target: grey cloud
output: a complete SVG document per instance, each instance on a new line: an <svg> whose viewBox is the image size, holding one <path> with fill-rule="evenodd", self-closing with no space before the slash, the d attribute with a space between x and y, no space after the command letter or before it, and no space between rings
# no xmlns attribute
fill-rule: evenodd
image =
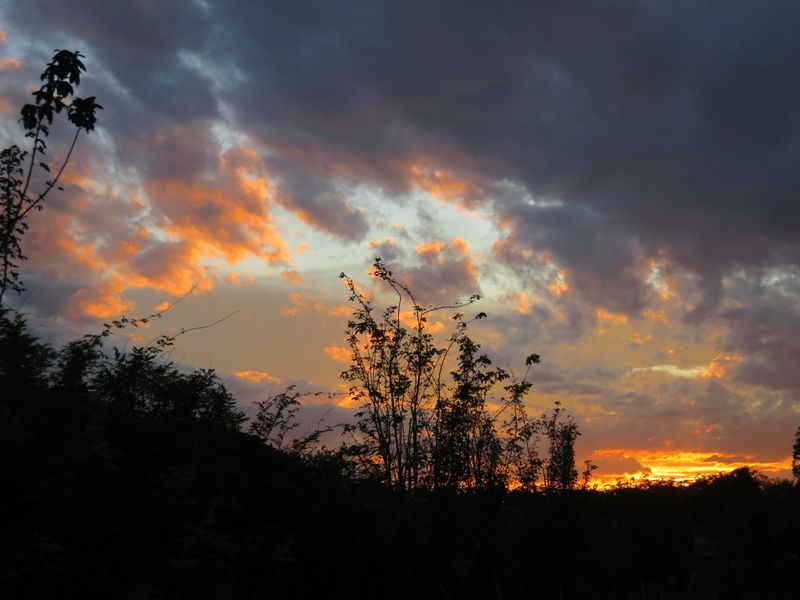
<svg viewBox="0 0 800 600"><path fill-rule="evenodd" d="M183 49L242 71L241 82L220 93L241 126L278 151L311 152L320 162L350 166L352 176L398 192L408 185L405 165L418 156L427 156L488 181L513 180L537 197L557 198L574 207L589 207L617 228L612 246L627 237L649 254L661 254L713 281L735 264L759 265L768 260L796 262L800 255L795 239L800 217L796 202L800 84L791 76L800 62L795 38L800 12L794 3L739 3L722 10L708 2L681 2L503 3L490 11L480 2L271 3L233 2L131 2L119 4L35 0L6 15L14 23L32 29L46 17L92 45L125 87L150 109L173 118L209 117L217 111L208 81L176 58ZM321 206L347 207L336 195L316 194L296 200L311 214ZM626 281L629 262L599 264L610 281ZM636 290L611 300L621 307L640 307L644 298ZM559 258L570 259L569 250L552 236L539 239ZM348 220L333 229L347 236L364 230ZM596 285L584 287L592 300ZM500 211L521 210L512 203ZM706 313L717 304L710 296Z"/></svg>
<svg viewBox="0 0 800 600"><path fill-rule="evenodd" d="M794 392L800 390L800 373L797 368L797 358L800 354L800 304L797 287L800 279L794 271L785 273L786 279L780 284L766 285L759 281L745 281L740 279L732 285L731 294L739 300L738 306L722 311L720 321L725 325L728 332L722 346L722 351L740 356L742 361L733 367L733 374L738 382L780 390L790 390Z"/></svg>
<svg viewBox="0 0 800 600"><path fill-rule="evenodd" d="M369 247L372 254L372 259L381 258L385 264L390 266L399 262L407 256L403 250L391 237L382 241L369 243Z"/></svg>
<svg viewBox="0 0 800 600"><path fill-rule="evenodd" d="M578 397L595 396L600 396L606 394L608 390L592 383L585 383L567 380L561 377L551 381L547 381L547 376L543 376L541 372L537 372L533 378L534 382L535 390L540 393L549 394L564 394Z"/></svg>
<svg viewBox="0 0 800 600"><path fill-rule="evenodd" d="M375 184L389 196L408 190L408 165L422 157L470 178L508 229L497 253L524 279L541 264L525 265L525 250L545 250L568 269L577 295L590 303L625 312L641 310L649 299L640 268L647 257L661 257L695 273L701 298L687 318L692 323L715 318L729 331L722 347L745 357L733 371L737 382L783 391L800 389L796 366L800 325L797 288L785 288L783 294L756 289L740 293L723 285L733 270L795 265L800 261L800 205L796 200L800 151L800 48L796 43L800 8L790 1L734 3L723 10L710 2L554 2L501 3L488 12L483 2L221 2L137 2L31 0L3 10L5 19L21 32L41 31L41 23L58 23L64 33L87 44L120 85L107 87L120 111L104 113L125 164L140 165L149 174L199 172L210 160L203 135L190 146L155 144L148 135L168 123L205 127L219 115L218 101L231 108L232 123L252 135L269 150L264 159L279 181L282 203L318 227L347 239L362 239L370 217L354 209L346 199L347 184ZM519 346L538 332L581 333L589 320L584 308L563 298L568 323L559 330L545 312L507 320L510 344ZM471 282L461 269L445 273L421 269L415 274L420 282L442 277L462 294ZM202 60L218 69L227 64L242 74L222 90L202 72ZM708 402L718 410L734 410L737 404L718 390ZM184 51L201 58L200 70L180 59ZM519 193L499 193L497 182L513 182ZM726 298L738 298L744 306L723 309ZM559 202L530 204L530 198Z"/></svg>
<svg viewBox="0 0 800 600"><path fill-rule="evenodd" d="M36 37L41 40L64 33L90 47L83 47L83 52L107 66L117 81L152 113L160 114L174 120L184 121L215 112L216 106L206 84L200 76L181 61L178 54L181 49L208 45L215 30L213 23L198 2L136 0L120 3L110 3L99 0L84 0L68 3L46 0L30 0L5 12L4 18L21 29L40 32L44 23L58 24L59 28Z"/></svg>
<svg viewBox="0 0 800 600"><path fill-rule="evenodd" d="M317 228L339 236L345 240L356 242L362 240L368 229L367 219L363 212L349 203L344 192L330 184L325 174L312 171L314 166L306 166L293 160L268 160L268 167L271 173L275 175L280 191L277 200L288 209L294 212L304 220Z"/></svg>
<svg viewBox="0 0 800 600"><path fill-rule="evenodd" d="M509 229L509 235L495 245L495 255L515 270L524 274L530 269L541 270L540 266L527 256L528 250L553 252L561 265L567 269L570 284L585 299L594 305L605 306L615 311L637 311L646 304L647 294L642 269L641 252L635 240L602 215L579 207L556 204L539 205L529 203L500 208L503 220Z"/></svg>
<svg viewBox="0 0 800 600"><path fill-rule="evenodd" d="M354 21L347 6L327 7L317 4L232 9L226 26L245 32L264 27L272 35L245 35L249 42L234 49L244 70L265 74L247 81L240 107L262 106L268 136L335 152L335 159L364 165L371 176L392 180L395 161L415 152L449 156L454 162L469 162L491 178L508 177L521 181L535 194L593 207L620 224L621 231L647 243L651 251L664 250L685 266L712 276L735 262L757 262L792 248L789 232L799 219L791 198L796 183L790 156L796 154L797 98L800 88L786 76L799 60L791 49L798 13L789 6L743 4L722 13L703 3L672 3L669 9L650 3L603 2L589 6L543 3L507 5L488 15L481 4L373 4ZM393 135L397 128L411 132L411 148L407 137Z"/></svg>
<svg viewBox="0 0 800 600"><path fill-rule="evenodd" d="M468 248L464 248L449 242L439 251L424 255L420 257L421 264L410 266L399 266L396 271L401 280L408 285L421 305L448 304L465 301L468 297L481 291L477 280L478 271L473 261Z"/></svg>

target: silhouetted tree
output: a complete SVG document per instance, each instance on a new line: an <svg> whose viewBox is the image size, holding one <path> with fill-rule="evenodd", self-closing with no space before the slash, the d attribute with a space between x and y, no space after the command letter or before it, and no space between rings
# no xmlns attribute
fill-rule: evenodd
<svg viewBox="0 0 800 600"><path fill-rule="evenodd" d="M527 379L531 367L540 362L540 355L532 354L526 358L526 370L521 380L512 379L503 389L508 395L502 399L503 409L503 423L505 463L508 467L507 483L517 486L526 491L536 491L541 469L545 461L540 455L541 429L539 421L530 417L524 404L524 400L532 385Z"/></svg>
<svg viewBox="0 0 800 600"><path fill-rule="evenodd" d="M433 465L432 482L435 489L445 488L455 490L463 488L485 489L505 486L507 474L503 468L503 446L495 426L495 419L487 407L487 399L496 384L508 378L508 374L500 368L491 369L491 360L484 354L477 355L481 347L465 334L466 322L458 321L462 329L458 341L459 351L455 370L451 372L453 384L452 393L441 395L434 409L433 420L434 424L431 459Z"/></svg>
<svg viewBox="0 0 800 600"><path fill-rule="evenodd" d="M795 478L800 482L800 426L796 433L793 449L792 471Z"/></svg>
<svg viewBox="0 0 800 600"><path fill-rule="evenodd" d="M308 459L319 459L325 450L318 445L323 434L330 432L333 428L321 426L322 420L315 429L300 435L293 433L299 426L298 415L301 405L299 399L303 394L295 390L295 386L289 386L284 391L270 396L264 400L254 403L258 410L250 423L249 431L254 436L271 447Z"/></svg>
<svg viewBox="0 0 800 600"><path fill-rule="evenodd" d="M57 50L41 75L42 84L33 94L35 103L23 105L21 120L27 138L31 139L31 149L27 152L15 144L0 151L0 247L2 276L0 280L0 306L7 291L23 292L23 284L19 276L20 263L26 259L22 251L21 240L28 227L25 219L32 210L42 210L42 202L58 182L69 160L81 130L88 132L93 129L96 121L96 111L102 109L94 97L82 98L74 96L75 89L80 83L81 73L85 71L81 53L64 50ZM44 160L47 147L46 141L55 116L64 110L68 120L76 128L72 141L61 164L55 171ZM33 175L39 168L51 177L45 181L39 192L32 192Z"/></svg>
<svg viewBox="0 0 800 600"><path fill-rule="evenodd" d="M341 376L351 384L350 393L361 404L356 425L345 428L345 432L354 435L353 454L361 461L362 469L378 477L390 487L401 492L428 484L424 480L430 466L431 411L441 402L443 392L442 373L447 356L447 349L437 348L427 328L428 318L434 313L448 309L457 310L477 301L477 295L462 303L446 307L424 308L417 303L412 292L394 277L380 260L375 259L373 276L387 284L397 296L397 303L376 317L374 306L357 288L353 280L342 273L350 291L350 300L354 305L352 320L348 321L346 335L351 354L351 365ZM403 323L404 316L410 316L413 326L409 329ZM404 313L404 303L409 303L408 312ZM455 336L451 341L450 347L458 341ZM460 327L454 336L464 331Z"/></svg>
<svg viewBox="0 0 800 600"><path fill-rule="evenodd" d="M573 489L577 483L578 473L575 464L574 443L579 433L577 425L571 415L563 416L563 411L558 400L550 416L542 415L541 420L542 427L548 441L549 451L549 456L542 468L545 488L552 491L562 491Z"/></svg>
<svg viewBox="0 0 800 600"><path fill-rule="evenodd" d="M535 353L526 358L526 372L521 379L496 366L468 334L468 323L487 316L481 312L469 321L460 310L480 299L477 295L451 306L422 307L413 294L380 260L376 259L372 275L393 290L398 301L376 316L374 306L343 273L354 306L352 319L348 322L347 339L351 354L351 365L341 376L351 384L350 395L362 403L355 423L344 430L352 436L351 454L359 461L363 470L400 492L418 489L453 490L504 488L510 486L534 490L541 474L548 490L575 488L574 441L579 433L573 419L561 420L562 409L557 406L552 417L530 418L523 401L531 386L527 379L530 368L541 360ZM453 332L439 345L427 328L430 316L452 309ZM548 459L540 459L539 446L545 436L549 440Z"/></svg>

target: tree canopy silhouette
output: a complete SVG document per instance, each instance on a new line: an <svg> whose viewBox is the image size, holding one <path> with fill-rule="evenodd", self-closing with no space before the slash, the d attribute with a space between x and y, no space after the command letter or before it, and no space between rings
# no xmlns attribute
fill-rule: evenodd
<svg viewBox="0 0 800 600"><path fill-rule="evenodd" d="M394 294L396 302L381 311L359 290L354 280L341 273L349 289L353 312L346 331L352 365L341 375L350 385L350 397L360 404L357 423L346 428L354 442L347 451L360 462L361 472L372 475L399 493L421 489L440 490L465 490L519 487L535 491L540 480L546 490L569 490L577 484L573 445L579 433L573 418L562 419L563 410L557 405L552 414L534 418L528 414L524 401L532 385L528 380L530 368L541 361L538 354L527 355L524 374L519 378L512 372L496 366L468 334L468 324L487 317L482 311L470 319L462 312L481 298L477 294L462 302L444 306L422 306L408 287L378 258L374 261L372 275ZM453 332L440 343L430 331L430 320L449 312ZM541 453L542 438L547 439L548 453Z"/></svg>
<svg viewBox="0 0 800 600"><path fill-rule="evenodd" d="M58 183L69 160L81 131L89 132L94 129L97 111L103 109L92 97L82 98L74 95L75 89L80 85L81 75L86 69L79 51L57 50L41 75L42 86L32 92L35 102L23 105L20 121L31 144L30 150L23 150L16 144L0 151L0 245L2 276L0 280L0 306L7 291L22 292L25 286L19 275L20 263L26 259L22 249L21 240L28 227L25 219L32 210L42 210L44 200ZM56 115L66 113L68 122L76 128L72 141L60 165L52 166L44 161L47 151L47 140ZM34 174L40 170L47 176L39 191L33 191Z"/></svg>

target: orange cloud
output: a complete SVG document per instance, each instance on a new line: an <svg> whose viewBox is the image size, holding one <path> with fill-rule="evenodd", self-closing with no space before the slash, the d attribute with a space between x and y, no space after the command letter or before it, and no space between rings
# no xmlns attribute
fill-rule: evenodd
<svg viewBox="0 0 800 600"><path fill-rule="evenodd" d="M445 244L441 242L430 241L419 244L415 249L416 253L420 256L432 259L436 264L441 264L442 260L440 253L445 249Z"/></svg>
<svg viewBox="0 0 800 600"><path fill-rule="evenodd" d="M400 321L405 327L416 330L418 323L416 314L412 311L400 311ZM428 315L422 325L423 328L426 333L437 333L445 329L444 323L430 320L431 315Z"/></svg>
<svg viewBox="0 0 800 600"><path fill-rule="evenodd" d="M564 281L553 281L548 284L547 288L550 292L552 294L557 297L562 295L570 290L568 284Z"/></svg>
<svg viewBox="0 0 800 600"><path fill-rule="evenodd" d="M249 382L258 384L266 382L279 383L280 379L272 375L265 371L253 370L240 370L233 373L235 376Z"/></svg>
<svg viewBox="0 0 800 600"><path fill-rule="evenodd" d="M440 321L429 322L425 330L426 332L431 334L438 333L444 331L446 327L444 323Z"/></svg>
<svg viewBox="0 0 800 600"><path fill-rule="evenodd" d="M172 307L172 303L168 301L163 301L157 305L153 308L153 313L159 313L167 310Z"/></svg>
<svg viewBox="0 0 800 600"><path fill-rule="evenodd" d="M251 274L248 273L232 272L225 276L225 279L227 282L238 287L246 287L251 285L255 282L255 277Z"/></svg>
<svg viewBox="0 0 800 600"><path fill-rule="evenodd" d="M440 200L455 203L457 207L463 210L468 199L478 194L479 190L475 185L467 181L460 179L452 172L433 168L429 166L422 160L418 160L409 167L409 178L413 186Z"/></svg>
<svg viewBox="0 0 800 600"><path fill-rule="evenodd" d="M4 95L0 94L0 113L8 115L15 115L19 109L16 104Z"/></svg>
<svg viewBox="0 0 800 600"><path fill-rule="evenodd" d="M281 314L286 317L295 317L299 316L301 312L301 308L297 306L282 306L280 310Z"/></svg>
<svg viewBox="0 0 800 600"><path fill-rule="evenodd" d="M598 308L595 312L598 319L603 322L611 324L615 324L619 325L628 323L628 318L626 315L619 313L615 313Z"/></svg>
<svg viewBox="0 0 800 600"><path fill-rule="evenodd" d="M174 178L154 178L128 190L115 187L107 180L93 175L99 170L110 170L113 165L95 165L77 155L62 178L65 191L52 193L44 216L31 215L31 230L26 234L25 245L30 259L25 267L49 278L52 282L69 281L58 301L60 308L71 316L83 314L105 319L135 309L135 304L123 297L130 289L147 288L179 296L195 286L198 292L210 291L223 276L217 271L220 259L231 267L247 257L256 257L271 264L288 263L291 258L290 251L272 220L272 185L255 150L242 146L220 154L216 160L216 167L195 177L182 173ZM196 134L176 128L144 137L145 146L164 153L176 143L179 149L196 142ZM245 285L254 281L251 273L231 272L224 279L235 285ZM76 289L76 283L86 287Z"/></svg>
<svg viewBox="0 0 800 600"><path fill-rule="evenodd" d="M630 342L638 345L642 345L654 338L651 334L643 335L637 333L632 335L628 338Z"/></svg>
<svg viewBox="0 0 800 600"><path fill-rule="evenodd" d="M289 296L290 304L285 305L281 308L281 312L284 316L293 317L298 316L307 309L311 309L319 313L325 313L331 315L335 315L350 314L350 307L344 306L334 306L330 307L324 302L311 296L305 295L298 292L292 292Z"/></svg>
<svg viewBox="0 0 800 600"><path fill-rule="evenodd" d="M275 192L269 176L255 150L244 144L220 154L217 158L215 177L180 177L155 179L145 182L144 188L151 205L159 214L158 229L172 238L186 241L197 248L200 260L222 258L232 266L248 256L257 257L271 264L286 263L292 258L288 247L272 221L271 210ZM163 152L175 144L180 148L192 141L193 133L180 127L150 135L146 142Z"/></svg>
<svg viewBox="0 0 800 600"><path fill-rule="evenodd" d="M666 311L662 310L654 310L648 309L643 312L644 316L652 321L656 323L662 324L666 324L667 320L667 315Z"/></svg>
<svg viewBox="0 0 800 600"><path fill-rule="evenodd" d="M24 62L20 60L11 58L0 59L0 69L7 70L12 70L21 68L23 66Z"/></svg>
<svg viewBox="0 0 800 600"><path fill-rule="evenodd" d="M341 347L333 345L324 348L324 351L327 356L333 360L339 362L349 363L351 358L351 352L349 348Z"/></svg>
<svg viewBox="0 0 800 600"><path fill-rule="evenodd" d="M363 399L356 393L350 390L346 384L338 384L339 391L337 394L341 399L336 402L337 406L348 409L354 409L360 406Z"/></svg>
<svg viewBox="0 0 800 600"><path fill-rule="evenodd" d="M287 270L285 269L280 271L280 278L287 282L298 286L302 285L304 281L302 277L297 270Z"/></svg>
<svg viewBox="0 0 800 600"><path fill-rule="evenodd" d="M555 269L551 280L547 286L548 291L554 296L558 297L569 291L570 288L566 281L566 272L562 269Z"/></svg>
<svg viewBox="0 0 800 600"><path fill-rule="evenodd" d="M702 379L724 379L731 365L739 363L744 359L741 356L732 355L728 356L715 356L702 375Z"/></svg>
<svg viewBox="0 0 800 600"><path fill-rule="evenodd" d="M516 295L515 301L515 312L522 314L528 314L535 305L535 302L533 297L525 292L521 292Z"/></svg>
<svg viewBox="0 0 800 600"><path fill-rule="evenodd" d="M393 237L389 236L382 240L370 240L367 244L369 248L374 248L379 247L385 244L396 245L396 242Z"/></svg>
<svg viewBox="0 0 800 600"><path fill-rule="evenodd" d="M102 319L106 319L122 315L136 308L135 303L125 299L120 295L115 286L102 283L92 289L82 289L77 291L72 298L74 306L80 314L91 316Z"/></svg>
<svg viewBox="0 0 800 600"><path fill-rule="evenodd" d="M478 287L479 270L470 253L470 244L462 238L456 237L446 242L433 240L418 245L415 252L422 260L419 266L394 270L399 278L415 292L418 301L422 303L435 302L451 302Z"/></svg>

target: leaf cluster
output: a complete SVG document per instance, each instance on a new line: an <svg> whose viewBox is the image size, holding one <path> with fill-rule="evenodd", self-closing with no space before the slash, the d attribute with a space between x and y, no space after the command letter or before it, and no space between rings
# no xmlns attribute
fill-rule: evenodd
<svg viewBox="0 0 800 600"><path fill-rule="evenodd" d="M40 78L43 83L33 92L34 102L23 105L20 121L25 131L25 136L31 140L31 150L23 150L15 144L0 151L0 247L2 275L0 279L0 306L7 291L24 292L24 284L19 275L20 263L26 260L21 247L21 240L28 228L26 218L32 210L43 210L42 202L58 183L74 149L80 131L91 132L96 125L96 113L103 108L94 97L81 98L74 95L76 88L80 85L81 73L86 70L80 52L56 50L52 60L48 63ZM66 112L67 121L75 127L75 134L63 160L54 173L48 163L43 160L47 151L47 140L55 115ZM33 176L38 167L48 175L40 192L30 192Z"/></svg>

